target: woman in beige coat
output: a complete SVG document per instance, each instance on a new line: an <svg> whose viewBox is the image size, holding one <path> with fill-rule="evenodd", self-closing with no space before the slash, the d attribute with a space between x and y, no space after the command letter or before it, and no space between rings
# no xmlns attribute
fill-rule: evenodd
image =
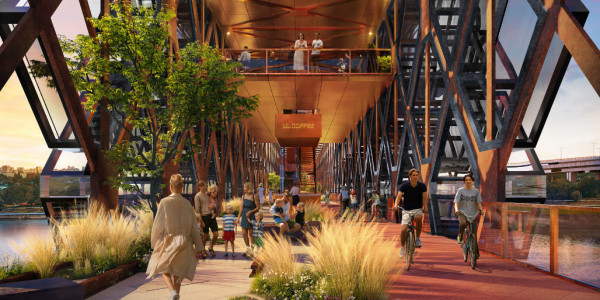
<svg viewBox="0 0 600 300"><path fill-rule="evenodd" d="M161 274L167 286L172 292L171 299L178 300L182 280L186 278L193 281L197 262L195 256L196 252L204 250L195 214L190 202L181 195L183 187L183 177L179 174L174 174L170 180L170 189L172 194L160 201L153 225L151 237L151 245L154 250L150 259L147 270L148 278L152 278L158 274Z"/></svg>

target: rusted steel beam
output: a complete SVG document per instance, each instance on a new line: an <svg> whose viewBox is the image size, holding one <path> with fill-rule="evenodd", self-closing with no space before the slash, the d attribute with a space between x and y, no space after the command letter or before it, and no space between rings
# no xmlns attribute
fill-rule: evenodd
<svg viewBox="0 0 600 300"><path fill-rule="evenodd" d="M533 56L534 60L525 74L524 83L518 96L510 122L506 131L506 135L500 149L499 166L506 166L510 157L516 138L520 132L520 128L525 114L539 75L543 66L544 61L556 29L560 6L556 5L549 9L537 43Z"/></svg>
<svg viewBox="0 0 600 300"><path fill-rule="evenodd" d="M63 104L75 133L85 153L91 172L95 171L97 166L96 164L97 150L90 130L85 117L85 113L80 103L77 91L71 79L70 74L55 31L50 19L47 19L44 29L41 34L42 43L46 51L48 63L55 75L57 87L61 92Z"/></svg>
<svg viewBox="0 0 600 300"><path fill-rule="evenodd" d="M424 151L425 153L422 154L422 157L430 157L430 111L431 91L430 60L430 49L431 45L428 41L425 46L425 62L424 60L425 68L425 113L424 120L425 120Z"/></svg>
<svg viewBox="0 0 600 300"><path fill-rule="evenodd" d="M558 274L559 272L559 211L558 207L550 207L550 224L549 228L550 232L549 234L550 244L549 242L550 258L549 267L551 273Z"/></svg>
<svg viewBox="0 0 600 300"><path fill-rule="evenodd" d="M82 13L84 17L86 26L88 33L88 35L92 37L96 37L97 35L96 31L89 18L96 17L91 15L91 13L88 2L87 0L79 0L80 6L82 10Z"/></svg>
<svg viewBox="0 0 600 300"><path fill-rule="evenodd" d="M495 43L494 39L495 23L495 15L496 0L487 0L486 19L487 28L486 33L486 141L491 141L493 137L494 108L495 102L495 74L496 70L495 61Z"/></svg>
<svg viewBox="0 0 600 300"><path fill-rule="evenodd" d="M571 13L565 6L561 6L558 13L557 30L558 35L567 49L575 60L582 71L598 95L600 95L600 51L583 28Z"/></svg>
<svg viewBox="0 0 600 300"><path fill-rule="evenodd" d="M2 68L0 68L0 90L4 88L5 84L12 75L17 66L22 63L24 57L36 39L40 34L46 23L51 23L50 19L62 0L30 0L30 8L21 19L17 25L0 47L0 62L2 62Z"/></svg>
<svg viewBox="0 0 600 300"><path fill-rule="evenodd" d="M196 33L196 38L199 42L202 38L202 34L200 25L200 21L198 17L199 16L197 6L197 1L203 1L201 0L191 0L192 9L192 13L194 22L194 29ZM203 17L200 18L203 19Z"/></svg>

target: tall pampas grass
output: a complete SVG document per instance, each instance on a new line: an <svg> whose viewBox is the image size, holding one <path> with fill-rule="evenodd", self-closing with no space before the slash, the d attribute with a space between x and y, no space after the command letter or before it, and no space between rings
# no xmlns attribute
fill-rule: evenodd
<svg viewBox="0 0 600 300"><path fill-rule="evenodd" d="M52 272L54 267L59 261L54 241L50 235L44 236L29 236L25 237L20 244L18 244L11 242L10 246L28 263L32 266L35 271L37 271L41 278L47 278Z"/></svg>
<svg viewBox="0 0 600 300"><path fill-rule="evenodd" d="M306 203L305 206L305 220L308 221L323 221L323 211L324 211L320 203L318 202L316 203L312 202L310 203Z"/></svg>
<svg viewBox="0 0 600 300"><path fill-rule="evenodd" d="M105 246L111 255L117 265L120 265L130 261L133 256L135 248L134 245L139 238L139 234L136 229L137 218L128 218L124 217L119 214L113 214L110 220L110 226L108 226L108 237L105 242Z"/></svg>
<svg viewBox="0 0 600 300"><path fill-rule="evenodd" d="M342 299L353 297L357 299L381 299L385 297L385 286L393 272L396 258L394 246L396 241L384 241L382 232L376 229L374 223L366 223L363 216L349 217L345 222L337 221L324 222L319 233L314 236L307 236L312 247L308 247L308 254L315 270L323 276L325 283L324 285L329 295Z"/></svg>
<svg viewBox="0 0 600 300"><path fill-rule="evenodd" d="M264 266L263 273L265 277L274 276L292 276L296 270L296 264L297 262L293 250L291 242L279 235L266 235L263 239L264 245L256 257Z"/></svg>
<svg viewBox="0 0 600 300"><path fill-rule="evenodd" d="M95 202L91 202L87 212L81 212L81 217L69 218L64 218L60 221L53 221L58 244L61 251L61 256L73 261L74 263L90 261L98 256L98 246L103 245L109 236L109 230L107 225L109 224L109 214Z"/></svg>
<svg viewBox="0 0 600 300"><path fill-rule="evenodd" d="M237 215L242 208L243 203L242 198L238 197L233 197L225 202L223 205L223 211L221 215L226 215L225 208L227 205L231 205L233 209L233 214L237 216Z"/></svg>

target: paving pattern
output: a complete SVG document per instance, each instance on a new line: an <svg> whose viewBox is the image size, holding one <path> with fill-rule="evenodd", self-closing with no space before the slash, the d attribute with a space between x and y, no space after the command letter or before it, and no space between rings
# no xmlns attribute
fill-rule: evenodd
<svg viewBox="0 0 600 300"><path fill-rule="evenodd" d="M474 270L463 261L461 250L456 241L445 237L422 234L423 248L417 249L415 261L410 271L405 271L403 260L397 259L397 273L392 276L391 283L387 285L389 299L526 299L600 299L600 292L547 274L483 252ZM181 290L181 299L227 299L234 296L249 294L251 280L249 277L251 261L239 255L244 248L240 231L236 237L237 255L235 259L222 257L224 248L221 244L214 247L218 256L199 262L194 280L190 282L185 280ZM139 273L95 295L89 299L138 299L143 300L168 299L170 295L160 276L150 280L143 273ZM387 240L399 236L400 224L384 222L377 225ZM301 246L295 246L295 252L304 252ZM265 221L272 222L270 217L266 217Z"/></svg>

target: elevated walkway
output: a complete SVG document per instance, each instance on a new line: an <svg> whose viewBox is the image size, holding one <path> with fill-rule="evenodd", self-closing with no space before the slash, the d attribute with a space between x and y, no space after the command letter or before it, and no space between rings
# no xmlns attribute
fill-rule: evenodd
<svg viewBox="0 0 600 300"><path fill-rule="evenodd" d="M490 254L482 252L477 264L477 268L473 270L463 261L461 251L455 240L439 236L434 236L424 233L422 237L423 247L417 250L414 263L409 272L405 271L403 260L398 259L396 265L399 272L392 277L387 289L389 299L555 299L600 299L600 292L567 280L555 277L547 274ZM221 244L214 246L218 256L199 262L193 283L185 280L181 290L181 299L227 299L231 297L249 294L252 279L249 277L251 260L242 258L239 251L245 249L239 230L236 242L237 257L233 260L222 256L224 248ZM146 274L139 273L94 296L89 299L138 299L143 300L168 299L169 293L160 277L149 280L145 280ZM378 229L383 231L385 239L392 239L399 236L400 225L392 222L382 222L377 225ZM297 253L304 253L304 246L294 246ZM331 209L337 210L340 205L330 204ZM272 218L268 217L264 220L271 222Z"/></svg>

